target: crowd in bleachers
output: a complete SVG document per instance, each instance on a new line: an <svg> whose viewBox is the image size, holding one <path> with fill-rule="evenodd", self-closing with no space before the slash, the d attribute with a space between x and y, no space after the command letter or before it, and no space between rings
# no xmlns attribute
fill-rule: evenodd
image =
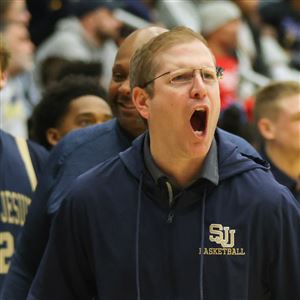
<svg viewBox="0 0 300 300"><path fill-rule="evenodd" d="M46 87L44 81L53 77L63 65L75 61L100 64L99 69L101 73L101 85L107 90L110 80L112 66L117 47L125 36L135 29L153 23L169 28L178 25L185 25L200 32L205 36L218 64L226 70L223 79L220 83L222 110L229 108L234 104L240 105L241 112L251 114L252 98L257 88L265 85L272 80L299 80L299 29L299 1L270 1L266 2L257 0L249 1L175 1L123 1L107 2L102 10L97 10L97 1L48 0L40 1L20 1L1 1L1 33L11 53L11 62L8 71L10 75L6 87L1 93L2 102L1 123L2 128L11 133L19 136L28 137L28 123L34 107L41 100L41 94ZM284 11L284 14L279 16L278 11ZM235 126L237 131L240 126ZM246 138L251 139L247 134Z"/></svg>
<svg viewBox="0 0 300 300"><path fill-rule="evenodd" d="M185 26L203 35L217 65L225 70L219 80L221 109L217 127L246 140L241 143L254 150L248 156L256 156L268 162L276 180L287 187L293 195L298 206L300 205L300 0L184 0L180 1L156 0L122 0L117 1L91 0L1 0L0 5L0 89L0 253L0 287L0 300L25 300L41 260L48 239L51 222L76 177L97 164L127 149L133 140L146 131L145 120L140 116L131 100L129 69L130 60L135 51L152 38L176 26ZM24 206L24 217L29 210L27 223L5 215L11 208L8 192L19 196L12 200L15 206ZM33 179L39 181L37 190L31 185ZM11 157L6 158L3 153L10 153ZM6 232L14 232L7 237Z"/></svg>

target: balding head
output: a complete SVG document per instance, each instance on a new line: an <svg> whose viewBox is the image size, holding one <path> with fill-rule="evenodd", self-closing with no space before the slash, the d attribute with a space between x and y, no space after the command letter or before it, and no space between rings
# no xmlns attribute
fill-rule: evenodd
<svg viewBox="0 0 300 300"><path fill-rule="evenodd" d="M124 40L119 49L116 59L120 56L122 56L124 51L128 50L127 55L130 51L131 57L135 51L146 43L153 38L159 35L164 32L169 31L165 28L156 26L149 26L135 31L132 33Z"/></svg>
<svg viewBox="0 0 300 300"><path fill-rule="evenodd" d="M130 60L136 50L153 38L168 30L161 27L151 26L145 28L136 30L124 40L119 49L114 63L111 81L109 91L109 99L114 115L118 120L122 128L126 130L131 135L135 137L144 132L145 126L132 102L129 81L129 68Z"/></svg>

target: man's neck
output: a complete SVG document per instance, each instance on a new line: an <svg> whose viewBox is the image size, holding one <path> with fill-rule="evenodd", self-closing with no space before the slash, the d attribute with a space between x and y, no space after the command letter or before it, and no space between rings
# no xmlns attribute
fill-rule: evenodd
<svg viewBox="0 0 300 300"><path fill-rule="evenodd" d="M298 180L300 176L300 155L295 153L290 153L292 152L287 153L276 147L271 146L267 144L265 150L267 155L275 166L286 174L290 177L296 180Z"/></svg>
<svg viewBox="0 0 300 300"><path fill-rule="evenodd" d="M166 151L161 149L161 147L156 148L151 148L151 152L153 159L158 167L167 175L173 184L179 187L183 188L189 186L194 180L199 173L203 165L205 157L201 158L190 159L186 159L181 157L177 157L172 151Z"/></svg>

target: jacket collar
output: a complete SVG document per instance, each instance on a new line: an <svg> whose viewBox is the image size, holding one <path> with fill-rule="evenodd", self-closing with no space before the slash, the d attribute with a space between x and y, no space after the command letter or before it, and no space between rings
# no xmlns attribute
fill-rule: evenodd
<svg viewBox="0 0 300 300"><path fill-rule="evenodd" d="M200 179L206 179L216 185L218 184L219 180L218 164L218 160L217 145L214 138L208 153L204 161L203 166L199 172L199 173L195 179L194 182ZM169 178L157 165L153 159L152 155L150 151L150 140L149 133L146 133L143 144L143 149L144 161L147 169L156 183L158 183L161 178L164 177Z"/></svg>
<svg viewBox="0 0 300 300"><path fill-rule="evenodd" d="M224 133L217 128L215 135L217 149L219 181L221 181L251 169L260 168L266 171L270 170L269 169L269 164L263 160L259 157L255 157L241 153L236 145L228 139ZM140 174L147 169L145 164L143 150L144 152L144 140L146 136L146 132L144 134L135 139L132 144L132 147L119 154L122 161L126 167L129 171L134 177L139 178Z"/></svg>

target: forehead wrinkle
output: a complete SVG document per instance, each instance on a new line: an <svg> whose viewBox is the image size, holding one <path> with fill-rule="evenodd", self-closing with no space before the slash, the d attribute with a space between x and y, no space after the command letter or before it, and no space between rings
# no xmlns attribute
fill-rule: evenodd
<svg viewBox="0 0 300 300"><path fill-rule="evenodd" d="M214 57L211 53L209 49L201 42L197 40L191 42L179 44L173 46L160 53L162 54L155 58L154 62L154 66L158 69L166 72L169 71L173 71L177 69L185 68L198 69L202 67L210 67L214 68L216 66ZM191 52L193 56L195 53L200 59L196 61L191 62L190 56ZM191 48L190 45L197 43L200 47L195 48L195 47ZM180 60L174 60L174 57L180 57ZM161 64L158 62L162 61L165 63ZM209 54L209 61L207 54ZM200 55L202 51L202 55Z"/></svg>

